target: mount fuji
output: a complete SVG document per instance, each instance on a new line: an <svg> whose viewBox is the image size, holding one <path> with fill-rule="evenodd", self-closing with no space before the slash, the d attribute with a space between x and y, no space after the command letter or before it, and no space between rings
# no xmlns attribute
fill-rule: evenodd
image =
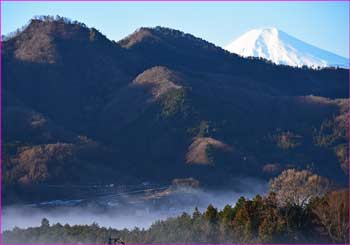
<svg viewBox="0 0 350 245"><path fill-rule="evenodd" d="M260 57L271 61L277 64L282 64L297 67L306 66L315 68L320 67L326 67L330 66L337 67L349 67L349 63L347 59L338 55L316 47L291 36L284 32L273 27L273 28L254 29L247 32L223 48L234 54L235 53L244 57Z"/></svg>

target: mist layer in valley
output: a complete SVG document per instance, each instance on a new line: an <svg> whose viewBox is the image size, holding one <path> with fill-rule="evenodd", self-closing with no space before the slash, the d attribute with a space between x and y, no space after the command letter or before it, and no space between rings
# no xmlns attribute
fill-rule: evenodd
<svg viewBox="0 0 350 245"><path fill-rule="evenodd" d="M139 185L127 186L115 186L112 184L104 186L86 186L87 191L63 200L48 200L41 202L16 205L11 205L3 207L3 230L10 230L15 227L24 228L39 226L42 219L47 218L52 223L71 224L69 225L82 224L89 224L96 223L101 226L119 229L132 229L136 227L143 228L147 228L153 223L158 220L162 220L182 214L183 212L192 213L197 206L202 212L210 204L222 209L227 204L234 204L240 196L251 197L257 194L266 192L267 187L267 183L252 179L244 179L237 181L237 186L229 190L217 190L191 186L178 185L162 186L154 185L147 182ZM57 186L50 188L60 188Z"/></svg>

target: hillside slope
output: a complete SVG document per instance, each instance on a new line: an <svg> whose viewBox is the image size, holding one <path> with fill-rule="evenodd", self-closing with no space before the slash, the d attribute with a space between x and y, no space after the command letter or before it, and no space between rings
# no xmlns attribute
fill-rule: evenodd
<svg viewBox="0 0 350 245"><path fill-rule="evenodd" d="M62 20L34 19L23 31L2 43L3 73L2 97L3 103L3 172L6 200L25 199L26 193L18 190L42 184L55 183L119 183L149 181L169 184L173 178L197 178L203 185L218 186L229 186L233 179L244 176L260 178L270 178L286 168L310 168L341 183L347 179L347 125L348 71L344 69L328 69L316 70L279 66L257 59L244 59L194 36L166 28L142 28L117 43L109 40L96 30L79 23Z"/></svg>

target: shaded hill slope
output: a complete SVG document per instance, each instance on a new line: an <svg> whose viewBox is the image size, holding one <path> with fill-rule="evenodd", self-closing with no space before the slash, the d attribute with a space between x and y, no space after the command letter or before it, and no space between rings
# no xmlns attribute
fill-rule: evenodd
<svg viewBox="0 0 350 245"><path fill-rule="evenodd" d="M232 179L243 176L266 178L277 174L285 168L310 168L339 182L345 182L347 169L347 125L348 71L343 69L310 70L275 65L259 59L245 59L227 52L212 44L188 34L162 27L142 28L117 43L109 40L99 32L82 24L65 20L35 19L21 32L2 43L3 72L2 98L3 104L3 167L6 185L10 194L15 186L51 183L141 181L169 182L173 179L193 177L205 185L228 186ZM205 164L189 164L195 145L202 139L210 139L198 149L199 159L205 159ZM62 146L73 150L53 150ZM59 170L50 166L60 165Z"/></svg>

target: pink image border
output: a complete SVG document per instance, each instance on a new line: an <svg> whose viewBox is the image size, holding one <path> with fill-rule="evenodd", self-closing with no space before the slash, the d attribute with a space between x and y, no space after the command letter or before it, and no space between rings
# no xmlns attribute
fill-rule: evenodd
<svg viewBox="0 0 350 245"><path fill-rule="evenodd" d="M247 0L243 1L233 0L220 0L216 1L210 0L190 0L192 1L184 0L121 0L104 0L100 1L96 0L40 0L0 0L0 85L1 83L0 92L0 118L1 116L0 125L0 145L1 149L0 154L0 192L2 193L2 170L1 166L2 160L2 100L2 2L98 2L102 4L105 2L163 2L179 2L184 3L188 2L191 3L195 2L199 4L201 2L210 2L214 3L227 2L243 3L244 2L256 3L261 2L348 2L348 21L350 24L350 0L338 0L334 1L330 0ZM0 244L4 244L2 242L2 194L0 196ZM350 126L349 124L350 118L350 106L348 102L348 128L349 130ZM350 171L349 169L348 178L348 190L350 193ZM350 85L350 63L347 68L349 73L349 83ZM349 145L350 139L350 133L348 129L348 143ZM348 62L350 57L350 48L349 50L348 57ZM350 30L348 30L349 41L350 39ZM349 98L350 92L350 87L349 85L348 98ZM350 159L350 150L348 153L348 159ZM45 244L34 244L37 245L47 245ZM59 243L55 244L49 244L52 245L58 245ZM310 245L316 245L317 243L313 244L307 244ZM350 220L350 211L349 213L349 222ZM69 245L68 243L64 245ZM84 244L87 245L91 245L89 244ZM93 245L97 245L95 244L90 244ZM349 167L349 161L348 164Z"/></svg>

